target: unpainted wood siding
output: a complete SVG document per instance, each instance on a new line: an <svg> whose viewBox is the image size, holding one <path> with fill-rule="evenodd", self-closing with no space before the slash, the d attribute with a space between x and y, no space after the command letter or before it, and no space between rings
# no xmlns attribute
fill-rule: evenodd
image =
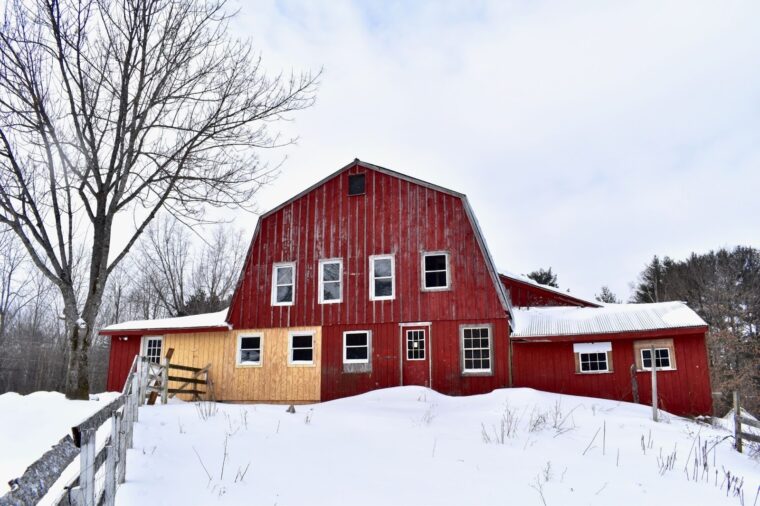
<svg viewBox="0 0 760 506"><path fill-rule="evenodd" d="M507 318L461 197L434 189L357 164L345 170L301 197L262 219L249 251L240 284L233 299L229 321L236 328L266 328L299 326L364 325L420 321L489 319ZM369 295L369 256L383 254L395 254L395 296L393 300L371 301ZM449 253L451 290L425 292L421 287L421 256L424 251L445 251ZM318 269L319 259L341 258L343 262L343 302L334 304L318 304ZM271 306L272 265L278 262L296 262L295 304L289 306ZM366 195L349 196L347 188L349 174L366 174Z"/></svg>
<svg viewBox="0 0 760 506"><path fill-rule="evenodd" d="M214 392L217 400L224 401L253 402L315 402L320 400L322 340L320 327L295 327L268 329L243 329L225 332L169 334L164 337L164 350L174 348L173 363L198 367L203 367L211 363L210 376L214 384ZM288 346L289 332L314 332L314 365L288 365ZM238 334L261 334L263 338L263 358L261 366L237 366ZM188 376L186 372L172 371L172 375ZM170 382L170 388L179 387L179 382Z"/></svg>
<svg viewBox="0 0 760 506"><path fill-rule="evenodd" d="M556 306L600 307L599 305L573 297L569 294L565 295L528 283L524 282L505 276L500 276L500 279L505 288L509 291L511 302L514 307L533 307Z"/></svg>
<svg viewBox="0 0 760 506"><path fill-rule="evenodd" d="M617 339L614 335L598 336L579 336L577 341L611 341L614 366L614 373L584 374L575 372L575 359L572 342L514 343L513 375L515 387L530 387L545 391L633 402L630 366L635 363L634 346L635 339ZM657 372L659 408L678 415L710 415L712 408L711 390L704 332L673 336L677 369ZM636 373L641 404L651 404L651 374L648 370Z"/></svg>

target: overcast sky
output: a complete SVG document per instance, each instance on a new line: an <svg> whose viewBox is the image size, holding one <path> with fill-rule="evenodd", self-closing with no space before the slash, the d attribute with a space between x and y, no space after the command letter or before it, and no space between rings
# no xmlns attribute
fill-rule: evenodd
<svg viewBox="0 0 760 506"><path fill-rule="evenodd" d="M558 273L560 286L591 298L604 283L627 300L630 284L653 254L682 258L690 252L740 244L760 245L760 2L709 1L655 2L424 2L258 1L241 1L234 31L252 38L270 70L324 70L316 106L297 115L285 132L300 136L297 144L266 156L275 162L287 155L280 178L258 195L261 209L268 210L357 157L468 194L498 267L522 274L549 265ZM237 222L252 233L256 217L240 216Z"/></svg>

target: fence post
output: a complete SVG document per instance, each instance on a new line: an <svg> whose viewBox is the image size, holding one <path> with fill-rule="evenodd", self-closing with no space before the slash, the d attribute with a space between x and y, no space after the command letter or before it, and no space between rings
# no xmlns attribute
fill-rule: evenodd
<svg viewBox="0 0 760 506"><path fill-rule="evenodd" d="M161 372L162 373L161 380L161 387L162 385L161 393L161 403L166 404L168 400L168 388L169 382L168 378L169 364L169 358L165 358L161 361L163 362Z"/></svg>
<svg viewBox="0 0 760 506"><path fill-rule="evenodd" d="M639 403L639 394L637 378L636 373L636 364L632 364L630 368L631 380L632 392L633 402L637 404Z"/></svg>
<svg viewBox="0 0 760 506"><path fill-rule="evenodd" d="M137 376L139 377L139 389L138 406L142 406L144 403L146 394L146 390L148 383L147 379L149 368L149 364L145 358L145 357L140 356L139 361L139 365L138 372Z"/></svg>
<svg viewBox="0 0 760 506"><path fill-rule="evenodd" d="M85 429L81 432L80 455L80 464L79 485L73 491L76 504L82 506L95 506L95 467L94 469L96 450L96 429Z"/></svg>
<svg viewBox="0 0 760 506"><path fill-rule="evenodd" d="M652 401L652 413L653 421L658 422L658 404L657 381L657 375L656 371L657 367L656 362L656 351L654 345L651 348L651 379Z"/></svg>
<svg viewBox="0 0 760 506"><path fill-rule="evenodd" d="M139 411L138 409L141 404L140 402L140 398L145 396L142 387L143 384L141 374L138 372L133 378L133 382L131 396L131 401L133 405L132 418L131 423L133 424L139 420Z"/></svg>
<svg viewBox="0 0 760 506"><path fill-rule="evenodd" d="M742 429L741 418L740 396L738 391L733 391L733 404L734 414L735 436L735 445L736 449L739 453L743 453L743 444L741 436Z"/></svg>

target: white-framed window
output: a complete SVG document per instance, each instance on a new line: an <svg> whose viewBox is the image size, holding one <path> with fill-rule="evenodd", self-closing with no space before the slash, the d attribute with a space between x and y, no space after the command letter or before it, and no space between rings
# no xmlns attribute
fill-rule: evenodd
<svg viewBox="0 0 760 506"><path fill-rule="evenodd" d="M237 351L237 365L242 366L261 366L263 362L263 335L259 333L255 334L238 334Z"/></svg>
<svg viewBox="0 0 760 506"><path fill-rule="evenodd" d="M370 354L370 349L371 335L370 331L360 330L355 331L347 331L343 333L343 364L365 364L369 362Z"/></svg>
<svg viewBox="0 0 760 506"><path fill-rule="evenodd" d="M158 364L161 362L162 354L162 350L163 336L143 336L142 343L143 356L147 357L148 361Z"/></svg>
<svg viewBox="0 0 760 506"><path fill-rule="evenodd" d="M425 329L410 329L406 331L406 340L407 360L413 361L420 360L425 360L426 356L425 335Z"/></svg>
<svg viewBox="0 0 760 506"><path fill-rule="evenodd" d="M314 365L314 332L295 331L288 334L288 363L292 365Z"/></svg>
<svg viewBox="0 0 760 506"><path fill-rule="evenodd" d="M654 347L654 361L658 371L671 371L677 369L677 363L674 342L672 338L655 339L634 341L634 355L638 371L651 371L652 367L653 355L652 350Z"/></svg>
<svg viewBox="0 0 760 506"><path fill-rule="evenodd" d="M471 326L461 326L462 371L466 374L490 374L492 370L492 350L491 329L491 325L475 325Z"/></svg>
<svg viewBox="0 0 760 506"><path fill-rule="evenodd" d="M374 255L370 257L370 291L369 295L371 300L390 300L395 298L395 261L393 255Z"/></svg>
<svg viewBox="0 0 760 506"><path fill-rule="evenodd" d="M342 274L343 266L342 259L328 259L319 261L319 271L318 275L319 279L319 292L318 299L320 304L339 303L342 301Z"/></svg>
<svg viewBox="0 0 760 506"><path fill-rule="evenodd" d="M654 349L655 355L655 363L657 370L669 370L673 368L671 358L671 350L667 347ZM652 370L652 349L643 348L640 351L641 357L642 370Z"/></svg>
<svg viewBox="0 0 760 506"><path fill-rule="evenodd" d="M586 343L573 343L573 350L575 357L576 373L583 374L590 374L607 373L612 372L612 347L611 342L588 342Z"/></svg>
<svg viewBox="0 0 760 506"><path fill-rule="evenodd" d="M446 290L450 288L451 284L450 278L449 253L439 251L437 252L425 252L422 256L422 288L427 291Z"/></svg>
<svg viewBox="0 0 760 506"><path fill-rule="evenodd" d="M274 263L272 274L272 306L285 306L294 304L295 298L296 264L293 262Z"/></svg>

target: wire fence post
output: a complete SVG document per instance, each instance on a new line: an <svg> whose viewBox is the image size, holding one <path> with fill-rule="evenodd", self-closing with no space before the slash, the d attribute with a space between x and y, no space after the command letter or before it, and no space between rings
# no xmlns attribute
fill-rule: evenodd
<svg viewBox="0 0 760 506"><path fill-rule="evenodd" d="M740 406L740 395L738 391L733 391L733 405L734 415L735 437L735 445L736 449L739 453L743 453L743 446L741 434L742 432L741 407Z"/></svg>

